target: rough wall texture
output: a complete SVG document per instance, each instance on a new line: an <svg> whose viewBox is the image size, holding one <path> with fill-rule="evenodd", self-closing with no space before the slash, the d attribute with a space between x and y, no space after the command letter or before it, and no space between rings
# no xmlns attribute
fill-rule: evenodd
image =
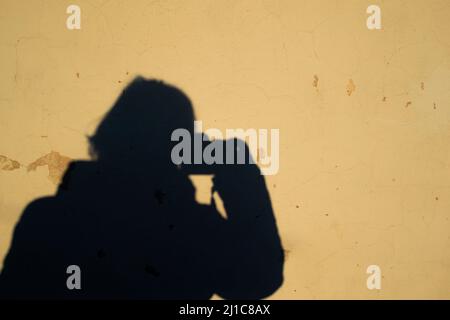
<svg viewBox="0 0 450 320"><path fill-rule="evenodd" d="M368 30L366 26L368 0L331 1L214 0L210 1L28 0L0 0L0 196L0 259L7 252L14 226L25 205L37 197L53 193L69 159L88 158L86 138L128 82L136 75L162 79L179 87L192 99L197 116L207 128L280 128L280 169L277 175L266 177L286 253L285 282L271 298L450 298L450 1L378 1L382 11L382 30ZM366 267L372 264L380 265L382 272L382 290L368 290L366 286ZM71 2L81 6L81 30L68 30L66 8ZM199 190L206 188L198 183Z"/></svg>

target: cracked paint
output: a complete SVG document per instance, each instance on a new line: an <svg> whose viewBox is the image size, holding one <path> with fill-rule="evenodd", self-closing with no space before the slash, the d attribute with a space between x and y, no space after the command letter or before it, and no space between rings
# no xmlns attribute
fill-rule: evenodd
<svg viewBox="0 0 450 320"><path fill-rule="evenodd" d="M34 171L39 167L46 166L48 170L48 178L52 183L56 185L60 183L61 179L69 164L72 159L68 157L64 156L57 152L51 150L51 152L39 158L27 166L27 172Z"/></svg>
<svg viewBox="0 0 450 320"><path fill-rule="evenodd" d="M7 171L12 171L20 168L21 166L19 162L15 160L9 158L3 155L0 155L0 170Z"/></svg>

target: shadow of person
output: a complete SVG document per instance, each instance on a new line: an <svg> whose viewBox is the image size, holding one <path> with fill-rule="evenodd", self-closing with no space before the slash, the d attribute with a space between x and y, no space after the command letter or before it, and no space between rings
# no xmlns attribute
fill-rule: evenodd
<svg viewBox="0 0 450 320"><path fill-rule="evenodd" d="M200 205L195 200L195 189L186 171L173 164L170 157L172 147L171 134L176 128L184 128L193 133L194 115L190 101L180 90L159 81L137 78L125 89L90 139L93 161L75 161L70 164L54 196L38 199L28 205L16 227L0 278L0 294L2 298L113 299L208 299L215 293L226 299L259 299L271 295L282 284L284 256L264 178L255 164L221 165L214 177L214 187L223 201L227 217L222 217L213 205ZM72 264L79 267L81 289L69 289L68 284L72 274L67 271Z"/></svg>

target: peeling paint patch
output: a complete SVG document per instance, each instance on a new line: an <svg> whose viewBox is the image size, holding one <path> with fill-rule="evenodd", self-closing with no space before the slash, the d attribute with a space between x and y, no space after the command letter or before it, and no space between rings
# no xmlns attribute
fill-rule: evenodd
<svg viewBox="0 0 450 320"><path fill-rule="evenodd" d="M9 158L3 155L0 155L0 170L6 171L10 171L15 170L20 168L20 163L17 161Z"/></svg>
<svg viewBox="0 0 450 320"><path fill-rule="evenodd" d="M55 151L51 151L51 152L41 157L33 162L27 166L27 171L35 171L38 167L43 166L47 166L49 174L48 177L51 182L58 185L60 181L71 160L71 158L62 155Z"/></svg>
<svg viewBox="0 0 450 320"><path fill-rule="evenodd" d="M356 87L352 79L349 79L349 81L346 88L347 94L348 96L352 96L351 95L356 89Z"/></svg>
<svg viewBox="0 0 450 320"><path fill-rule="evenodd" d="M314 88L318 88L318 83L319 79L317 75L314 75L313 86Z"/></svg>

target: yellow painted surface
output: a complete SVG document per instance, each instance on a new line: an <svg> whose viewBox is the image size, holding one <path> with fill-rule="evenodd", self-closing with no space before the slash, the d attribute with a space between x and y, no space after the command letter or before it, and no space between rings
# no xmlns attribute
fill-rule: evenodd
<svg viewBox="0 0 450 320"><path fill-rule="evenodd" d="M296 0L289 1L255 0L173 1L101 0L0 0L0 259L7 252L13 228L26 204L35 198L53 193L69 159L88 158L86 138L128 82L138 75L161 79L179 87L191 98L198 118L206 128L280 128L280 169L278 175L266 177L286 255L284 284L271 298L277 299L394 298L450 298L450 1L378 1L382 14L382 30L368 30L366 25L368 1ZM380 265L382 273L382 290L368 290L366 268L373 264ZM66 8L73 3L81 7L81 30L68 30ZM208 191L199 183L199 192Z"/></svg>

